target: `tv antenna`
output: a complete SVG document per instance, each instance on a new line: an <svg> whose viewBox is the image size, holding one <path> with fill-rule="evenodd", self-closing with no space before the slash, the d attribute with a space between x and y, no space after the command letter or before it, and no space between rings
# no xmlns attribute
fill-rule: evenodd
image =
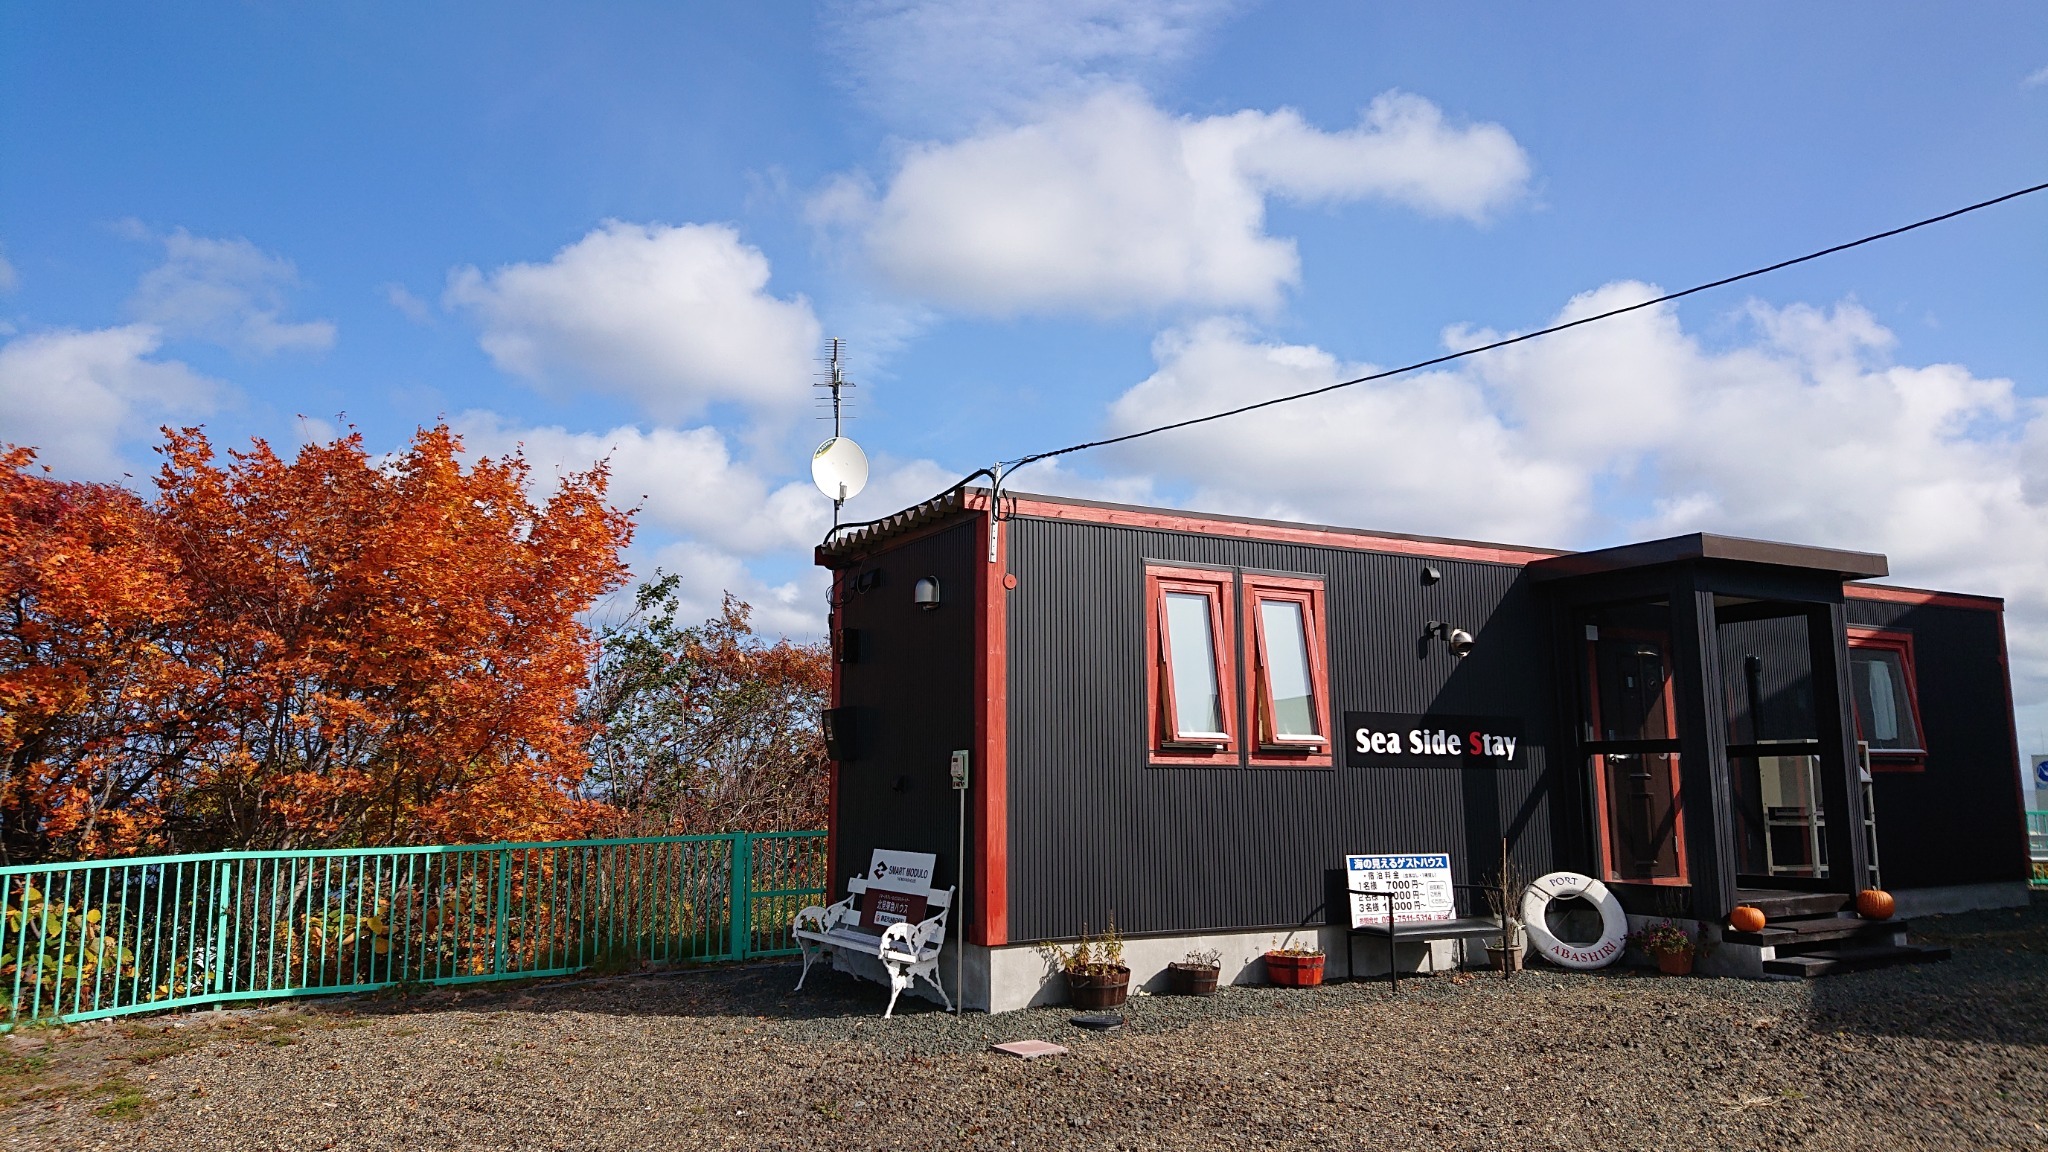
<svg viewBox="0 0 2048 1152"><path fill-rule="evenodd" d="M845 502L861 492L867 482L869 469L865 454L855 442L842 435L844 416L844 391L856 386L844 377L843 363L844 341L835 337L830 340L825 380L816 386L828 393L834 434L814 450L811 468L814 482L822 493L832 500L834 529L838 528L840 512Z"/></svg>

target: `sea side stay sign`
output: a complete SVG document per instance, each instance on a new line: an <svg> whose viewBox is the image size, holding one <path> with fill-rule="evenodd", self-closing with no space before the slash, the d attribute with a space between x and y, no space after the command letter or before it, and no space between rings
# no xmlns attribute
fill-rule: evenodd
<svg viewBox="0 0 2048 1152"><path fill-rule="evenodd" d="M1346 887L1349 895L1351 925L1354 929L1387 922L1387 900L1356 895L1360 892L1387 892L1393 894L1393 914L1396 924L1451 920L1456 916L1448 853L1418 854L1347 855L1345 869Z"/></svg>
<svg viewBox="0 0 2048 1152"><path fill-rule="evenodd" d="M1371 712L1345 712L1346 765L1352 767L1399 767L1520 769L1525 763L1522 721L1518 718L1435 714L1398 714Z"/></svg>

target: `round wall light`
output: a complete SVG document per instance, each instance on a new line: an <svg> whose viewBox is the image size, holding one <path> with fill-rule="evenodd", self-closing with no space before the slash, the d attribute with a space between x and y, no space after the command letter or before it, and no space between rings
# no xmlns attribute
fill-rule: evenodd
<svg viewBox="0 0 2048 1152"><path fill-rule="evenodd" d="M1450 632L1447 639L1448 649L1452 656L1461 658L1469 654L1475 646L1475 636L1460 627Z"/></svg>
<svg viewBox="0 0 2048 1152"><path fill-rule="evenodd" d="M917 579L913 588L913 602L920 608L927 611L936 609L940 605L941 595L939 580L929 576Z"/></svg>

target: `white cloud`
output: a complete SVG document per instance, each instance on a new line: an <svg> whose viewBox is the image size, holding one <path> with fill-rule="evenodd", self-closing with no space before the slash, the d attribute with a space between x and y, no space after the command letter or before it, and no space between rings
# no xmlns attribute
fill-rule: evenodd
<svg viewBox="0 0 2048 1152"><path fill-rule="evenodd" d="M268 355L287 350L323 350L332 346L337 332L331 320L289 322L282 319L288 292L300 283L292 262L265 252L247 240L197 237L182 228L162 238L167 260L143 276L128 306L133 316L170 336L204 339L247 354Z"/></svg>
<svg viewBox="0 0 2048 1152"><path fill-rule="evenodd" d="M2048 84L2048 66L2044 66L2024 78L2022 82L2022 87L2032 88Z"/></svg>
<svg viewBox="0 0 2048 1152"><path fill-rule="evenodd" d="M431 324L434 320L430 305L402 285L394 282L383 286L385 297L389 304L416 324Z"/></svg>
<svg viewBox="0 0 2048 1152"><path fill-rule="evenodd" d="M1197 505L1378 528L1581 548L1702 530L1885 552L1900 582L2006 596L2020 702L2048 702L2048 402L2018 396L2010 380L1977 378L1960 366L1895 364L1893 335L1853 301L1832 307L1748 308L1753 338L1729 349L1705 349L1667 305L1478 357L1449 372L1363 384L1320 398L1141 441L1121 450L1121 464L1197 490ZM1112 406L1112 429L1127 430L1366 373L1313 347L1260 343L1235 325L1209 321L1160 338L1158 371ZM1656 294L1653 286L1621 282L1574 299L1557 317L1564 320ZM1464 346L1491 334L1451 330L1446 343Z"/></svg>
<svg viewBox="0 0 2048 1152"><path fill-rule="evenodd" d="M628 397L659 421L691 416L714 402L731 401L761 411L787 413L808 397L821 330L805 298L781 299L765 292L771 269L765 256L724 225L642 225L611 221L555 254L547 264L510 264L487 275L470 266L451 272L444 303L473 311L482 328L480 343L500 369L533 381L565 387L593 386Z"/></svg>
<svg viewBox="0 0 2048 1152"><path fill-rule="evenodd" d="M1521 195L1530 173L1527 157L1504 128L1489 124L1454 126L1421 97L1392 92L1375 99L1354 129L1323 133L1291 110L1242 112L1196 120L1170 117L1134 90L1118 87L1024 126L996 129L962 141L913 147L878 197L857 176L836 180L811 202L814 222L854 230L863 253L896 289L942 305L989 314L1076 310L1106 314L1165 307L1272 309L1300 276L1295 242L1265 232L1266 200L1337 201L1381 197L1434 213L1479 220Z"/></svg>
<svg viewBox="0 0 2048 1152"><path fill-rule="evenodd" d="M767 469L735 456L717 428L617 427L601 433L576 432L560 427L522 427L488 411L469 411L451 423L472 455L503 456L519 450L532 467L536 495L544 495L558 474L586 470L601 459L609 462L611 505L638 509L636 539L625 556L637 579L648 579L656 567L681 574L687 618L710 617L728 589L755 605L757 629L809 637L824 631L823 576L811 570L812 550L831 525L831 505L812 485L807 475ZM846 522L885 515L934 495L961 475L928 460L903 461L884 456L874 460L869 487L845 507ZM799 571L791 580L771 582L757 574L762 565Z"/></svg>
<svg viewBox="0 0 2048 1152"><path fill-rule="evenodd" d="M1535 456L1474 382L1438 373L1391 380L1138 441L1118 454L1137 469L1193 486L1191 505L1223 511L1478 538L1558 539L1576 532L1590 491L1580 470ZM1128 431L1325 385L1372 371L1369 365L1347 364L1314 347L1257 342L1235 321L1210 321L1162 336L1154 345L1159 371L1117 399L1111 410L1111 431Z"/></svg>
<svg viewBox="0 0 2048 1152"><path fill-rule="evenodd" d="M713 427L641 429L627 424L601 433L572 432L561 427L514 427L491 412L471 411L453 423L470 451L498 457L522 446L540 481L560 472L585 470L601 458L610 460L612 501L616 506L641 508L640 522L668 533L687 535L741 554L808 548L830 524L829 505L806 480L774 484L754 469L734 460L724 436Z"/></svg>
<svg viewBox="0 0 2048 1152"><path fill-rule="evenodd" d="M123 437L145 431L152 419L205 411L209 407L218 386L178 362L148 359L161 345L161 334L147 325L133 325L93 331L52 330L19 337L0 347L0 442L36 447L39 459L67 479L117 480L130 468L119 452Z"/></svg>
<svg viewBox="0 0 2048 1152"><path fill-rule="evenodd" d="M826 629L828 576L822 569L806 568L790 580L772 583L762 578L738 556L695 541L678 541L655 550L642 576L651 574L654 567L681 576L678 592L682 621L709 619L718 613L724 593L731 592L752 606L751 624L757 633L806 640L821 638Z"/></svg>
<svg viewBox="0 0 2048 1152"><path fill-rule="evenodd" d="M1241 5L1231 0L842 0L827 8L826 40L841 64L836 73L866 104L892 123L913 131L945 133L971 126L985 117L1024 118L1048 101L1071 101L1109 84L1146 81L1189 59L1211 31Z"/></svg>
<svg viewBox="0 0 2048 1152"><path fill-rule="evenodd" d="M601 459L610 462L612 503L619 508L640 508L640 523L666 534L686 536L741 555L806 554L831 525L831 504L810 482L807 457L798 468L765 469L735 456L727 439L716 427L674 428L624 425L602 432L574 432L559 426L518 426L489 411L467 411L451 423L471 453L498 457L521 449L542 484L558 473L585 470ZM845 507L843 518L849 522L888 514L933 495L962 475L926 459L903 461L885 455L873 459L869 486Z"/></svg>

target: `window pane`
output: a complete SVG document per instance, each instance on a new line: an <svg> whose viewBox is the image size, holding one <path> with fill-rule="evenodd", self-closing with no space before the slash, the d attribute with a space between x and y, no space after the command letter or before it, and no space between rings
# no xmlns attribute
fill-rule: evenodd
<svg viewBox="0 0 2048 1152"><path fill-rule="evenodd" d="M1587 650L1580 664L1583 738L1594 741L1675 739L1675 722L1667 707L1667 685L1671 679L1670 608L1667 600L1609 604L1585 610L1579 617Z"/></svg>
<svg viewBox="0 0 2048 1152"><path fill-rule="evenodd" d="M1915 729L1901 654L1893 649L1861 649L1851 651L1852 680L1861 736L1874 749L1917 749L1921 746Z"/></svg>
<svg viewBox="0 0 2048 1152"><path fill-rule="evenodd" d="M1170 642L1172 691L1178 736L1209 735L1224 737L1211 617L1211 598L1197 593L1170 592L1166 594L1166 626Z"/></svg>
<svg viewBox="0 0 2048 1152"><path fill-rule="evenodd" d="M1294 601L1259 601L1259 607L1265 643L1265 669L1271 696L1273 733L1277 737L1312 737L1321 735L1316 721L1302 605Z"/></svg>
<svg viewBox="0 0 2048 1152"><path fill-rule="evenodd" d="M1595 755L1592 759L1605 791L1607 880L1625 882L1686 879L1680 853L1682 806L1678 789L1678 755L1669 753Z"/></svg>

